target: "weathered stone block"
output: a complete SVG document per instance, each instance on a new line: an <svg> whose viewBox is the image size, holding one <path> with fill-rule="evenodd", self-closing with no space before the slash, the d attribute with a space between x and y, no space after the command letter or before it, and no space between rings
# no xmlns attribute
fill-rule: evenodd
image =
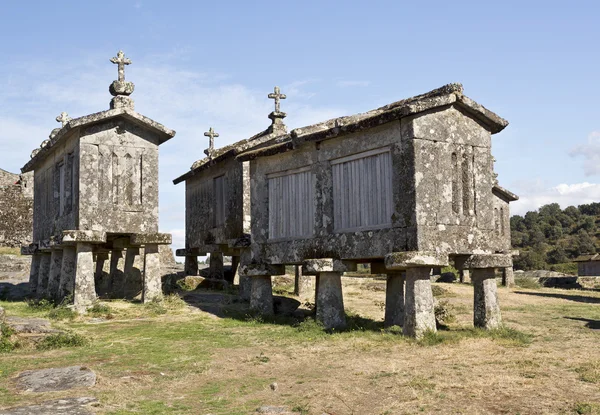
<svg viewBox="0 0 600 415"><path fill-rule="evenodd" d="M318 289L316 302L317 304L316 316L317 320L321 322L327 330L333 329L338 330L344 329L347 325L343 299L341 280L341 273L337 272L320 272L318 280Z"/></svg>
<svg viewBox="0 0 600 415"><path fill-rule="evenodd" d="M384 325L385 327L398 326L403 326L404 324L405 298L404 289L406 273L388 273L386 287L386 297L385 310Z"/></svg>
<svg viewBox="0 0 600 415"><path fill-rule="evenodd" d="M498 298L496 281L494 268L475 268L472 277L474 289L474 326L486 329L495 329L501 327L501 315Z"/></svg>
<svg viewBox="0 0 600 415"><path fill-rule="evenodd" d="M432 293L430 276L431 268L425 267L407 268L406 273L405 302L405 313L403 329L403 334L408 336L420 338L428 331L436 332L436 328L433 293Z"/></svg>
<svg viewBox="0 0 600 415"><path fill-rule="evenodd" d="M431 252L412 251L408 252L398 252L387 254L385 257L385 265L388 270L402 270L413 267L440 267L447 266L449 262L448 255L443 253Z"/></svg>
<svg viewBox="0 0 600 415"><path fill-rule="evenodd" d="M253 312L266 316L275 314L274 313L271 276L253 276L251 279L250 308Z"/></svg>

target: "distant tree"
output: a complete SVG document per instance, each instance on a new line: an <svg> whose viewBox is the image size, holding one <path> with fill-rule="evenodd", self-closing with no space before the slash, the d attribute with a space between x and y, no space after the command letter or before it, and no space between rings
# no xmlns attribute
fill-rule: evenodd
<svg viewBox="0 0 600 415"><path fill-rule="evenodd" d="M546 265L545 260L543 253L535 250L525 251L518 256L514 258L513 265L514 268L520 270L537 270L546 269Z"/></svg>
<svg viewBox="0 0 600 415"><path fill-rule="evenodd" d="M595 216L600 215L600 203L591 203L589 204L584 204L579 206L579 210L582 214L587 215Z"/></svg>
<svg viewBox="0 0 600 415"><path fill-rule="evenodd" d="M547 262L551 264L555 264L564 263L569 261L569 259L566 252L562 247L558 246L547 253Z"/></svg>
<svg viewBox="0 0 600 415"><path fill-rule="evenodd" d="M539 214L535 211L530 211L525 214L524 219L524 224L530 229L537 224L537 223L539 219Z"/></svg>
<svg viewBox="0 0 600 415"><path fill-rule="evenodd" d="M581 222L579 225L579 229L583 229L589 233L595 233L596 225L595 218L591 216L586 216Z"/></svg>
<svg viewBox="0 0 600 415"><path fill-rule="evenodd" d="M577 256L585 254L592 254L596 253L597 249L594 241L590 236L584 229L580 229L577 234L576 243L576 248L575 253Z"/></svg>
<svg viewBox="0 0 600 415"><path fill-rule="evenodd" d="M576 220L581 216L581 212L580 211L577 207L573 206L568 206L563 212L563 213Z"/></svg>
<svg viewBox="0 0 600 415"><path fill-rule="evenodd" d="M552 203L543 206L539 208L538 213L539 211L539 216L552 217L557 217L560 213L561 215L562 211L559 204L557 203Z"/></svg>

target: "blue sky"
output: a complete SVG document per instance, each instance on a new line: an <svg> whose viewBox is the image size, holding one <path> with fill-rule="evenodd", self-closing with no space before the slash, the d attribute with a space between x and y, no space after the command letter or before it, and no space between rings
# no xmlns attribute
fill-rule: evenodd
<svg viewBox="0 0 600 415"><path fill-rule="evenodd" d="M181 245L184 225L184 186L173 186L171 180L188 170L208 145L203 133L212 125L220 134L216 146L246 138L268 126L272 102L265 97L277 84L288 97L282 104L288 126L294 128L338 116L361 112L453 82L462 82L467 95L508 120L510 125L493 139L493 152L501 184L522 196L512 210L520 214L555 200L565 206L600 200L600 52L600 2L509 1L495 2L310 1L294 2L236 1L171 1L124 0L95 2L71 1L35 1L3 2L0 6L0 52L4 59L0 69L0 168L15 172L29 159L29 155L58 124L53 119L63 110L76 117L109 108L108 86L116 76L116 66L107 61L121 48L134 63L126 69L126 78L136 84L136 110L177 131L176 137L161 147L161 230L173 233L177 244Z"/></svg>

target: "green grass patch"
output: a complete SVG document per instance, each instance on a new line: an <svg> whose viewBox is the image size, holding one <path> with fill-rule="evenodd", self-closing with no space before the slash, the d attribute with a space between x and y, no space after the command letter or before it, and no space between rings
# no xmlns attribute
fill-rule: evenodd
<svg viewBox="0 0 600 415"><path fill-rule="evenodd" d="M42 351L64 348L75 347L79 347L84 346L88 344L88 340L82 336L78 334L74 333L57 333L59 334L50 335L41 340L36 346L36 349Z"/></svg>
<svg viewBox="0 0 600 415"><path fill-rule="evenodd" d="M20 256L21 254L20 248L0 247L0 255L15 255Z"/></svg>
<svg viewBox="0 0 600 415"><path fill-rule="evenodd" d="M600 361L594 361L587 364L583 365L576 369L576 371L579 375L581 381L590 383L599 384L600 382Z"/></svg>
<svg viewBox="0 0 600 415"><path fill-rule="evenodd" d="M4 323L0 323L0 353L7 353L12 351L16 348L17 344L11 340L12 335L13 337L14 331L8 325Z"/></svg>
<svg viewBox="0 0 600 415"><path fill-rule="evenodd" d="M577 414L582 415L600 415L600 404L594 403L577 403L574 408L574 412Z"/></svg>

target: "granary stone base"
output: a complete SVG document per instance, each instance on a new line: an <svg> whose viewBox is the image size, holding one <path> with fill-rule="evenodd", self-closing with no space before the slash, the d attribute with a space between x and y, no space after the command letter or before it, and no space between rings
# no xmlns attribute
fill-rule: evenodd
<svg viewBox="0 0 600 415"><path fill-rule="evenodd" d="M29 284L30 292L32 296L36 296L37 289L38 283L39 272L42 256L38 253L32 256L32 259L30 271Z"/></svg>
<svg viewBox="0 0 600 415"><path fill-rule="evenodd" d="M53 249L51 255L51 260L49 278L47 292L47 297L55 300L59 300L59 291L61 272L62 267L63 249Z"/></svg>
<svg viewBox="0 0 600 415"><path fill-rule="evenodd" d="M436 326L434 310L434 301L432 292L430 275L431 271L431 267L414 267L406 269L405 308L405 312L403 330L403 335L419 338L423 336L426 331L436 332Z"/></svg>
<svg viewBox="0 0 600 415"><path fill-rule="evenodd" d="M342 272L320 272L318 275L318 286L316 296L316 317L324 326L326 330L335 329L337 330L346 328L346 319L344 307L341 280Z"/></svg>
<svg viewBox="0 0 600 415"><path fill-rule="evenodd" d="M495 268L473 269L474 303L474 326L487 329L494 329L500 327L501 323L501 314L498 300L497 289L497 285L495 277Z"/></svg>
<svg viewBox="0 0 600 415"><path fill-rule="evenodd" d="M96 298L95 282L94 277L95 268L93 258L93 245L89 243L79 242L77 244L75 286L73 298L73 303L77 311L85 311L86 308L92 305Z"/></svg>
<svg viewBox="0 0 600 415"><path fill-rule="evenodd" d="M44 252L39 255L41 255L41 261L39 269L38 281L36 293L36 298L43 298L47 295L48 281L50 272L51 262L51 254Z"/></svg>
<svg viewBox="0 0 600 415"><path fill-rule="evenodd" d="M314 289L311 276L303 275L302 266L296 264L295 268L294 295L299 296L304 296L308 294L312 289Z"/></svg>
<svg viewBox="0 0 600 415"><path fill-rule="evenodd" d="M109 258L108 253L96 253L95 256L96 265L95 276L95 281L96 291L98 296L103 297L107 295L110 291L110 276L109 272L105 272L106 264Z"/></svg>
<svg viewBox="0 0 600 415"><path fill-rule="evenodd" d="M142 302L145 303L162 299L162 288L160 266L159 245L150 244L145 247L144 283L142 298Z"/></svg>
<svg viewBox="0 0 600 415"><path fill-rule="evenodd" d="M109 279L109 296L116 297L118 293L123 293L124 291L125 276L124 272L125 268L125 260L122 249L112 249L111 254L110 268Z"/></svg>
<svg viewBox="0 0 600 415"><path fill-rule="evenodd" d="M63 299L72 296L74 293L74 289L76 269L76 265L77 251L75 246L65 246L63 249L63 255L61 269L61 276L59 286L59 298Z"/></svg>
<svg viewBox="0 0 600 415"><path fill-rule="evenodd" d="M224 279L223 252L211 252L209 260L209 274L210 278L217 279Z"/></svg>
<svg viewBox="0 0 600 415"><path fill-rule="evenodd" d="M387 273L385 313L384 324L385 327L398 326L404 326L404 314L405 304L404 287L406 274L403 272Z"/></svg>
<svg viewBox="0 0 600 415"><path fill-rule="evenodd" d="M185 260L184 271L187 276L197 276L198 274L198 257L196 256L185 256Z"/></svg>
<svg viewBox="0 0 600 415"><path fill-rule="evenodd" d="M514 271L512 267L507 267L502 269L502 285L506 287L513 287L515 284L514 275Z"/></svg>
<svg viewBox="0 0 600 415"><path fill-rule="evenodd" d="M250 308L253 312L266 316L272 315L274 314L271 276L255 276L251 277Z"/></svg>
<svg viewBox="0 0 600 415"><path fill-rule="evenodd" d="M251 295L252 285L252 281L251 277L249 277L240 273L239 276L239 296L242 301L250 301Z"/></svg>
<svg viewBox="0 0 600 415"><path fill-rule="evenodd" d="M468 269L461 269L460 271L459 269L459 274L460 282L463 283L471 283L471 279L470 272Z"/></svg>
<svg viewBox="0 0 600 415"><path fill-rule="evenodd" d="M122 291L117 291L121 298L134 298L140 294L141 294L143 287L143 279L142 272L136 263L140 254L140 248L134 247L129 247L126 251L125 260L124 279Z"/></svg>

